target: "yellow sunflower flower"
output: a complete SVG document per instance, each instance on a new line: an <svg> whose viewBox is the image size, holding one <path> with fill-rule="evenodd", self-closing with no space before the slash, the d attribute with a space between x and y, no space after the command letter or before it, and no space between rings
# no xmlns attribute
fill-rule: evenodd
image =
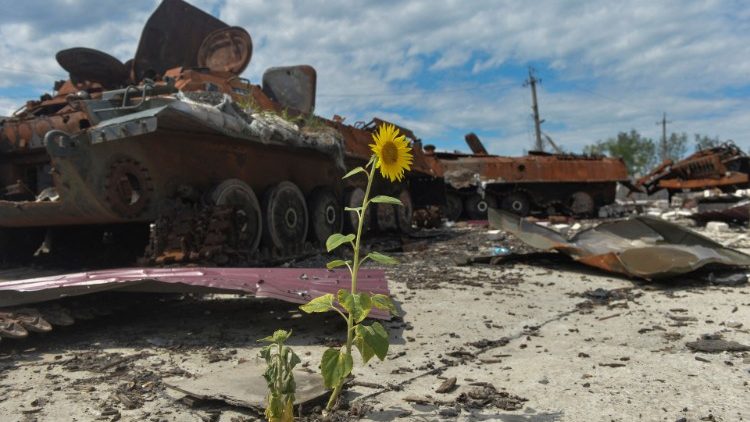
<svg viewBox="0 0 750 422"><path fill-rule="evenodd" d="M372 136L375 143L369 145L377 158L375 164L376 168L380 169L381 175L392 182L401 180L404 176L404 172L409 170L412 164L413 158L410 146L404 135L400 135L399 131L394 125L386 124L381 124L376 132Z"/></svg>

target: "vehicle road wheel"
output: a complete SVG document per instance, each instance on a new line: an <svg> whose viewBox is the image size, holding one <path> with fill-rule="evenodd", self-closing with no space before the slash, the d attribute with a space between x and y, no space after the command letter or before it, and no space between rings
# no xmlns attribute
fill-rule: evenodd
<svg viewBox="0 0 750 422"><path fill-rule="evenodd" d="M593 199L589 193L581 191L577 191L570 196L568 200L569 204L568 208L574 216L588 216L593 214L595 208Z"/></svg>
<svg viewBox="0 0 750 422"><path fill-rule="evenodd" d="M264 195L263 208L265 219L263 238L265 245L283 250L290 249L304 243L308 230L308 213L306 204L303 194L296 185L288 181L284 181L269 189Z"/></svg>
<svg viewBox="0 0 750 422"><path fill-rule="evenodd" d="M530 211L530 202L528 196L522 193L516 192L517 193L512 193L505 197L502 201L502 209L512 212L523 217L528 215Z"/></svg>
<svg viewBox="0 0 750 422"><path fill-rule="evenodd" d="M489 207L496 208L496 203L495 198L486 194L484 199L477 193L475 193L466 198L464 203L464 207L467 217L472 220L482 220L487 218L487 211Z"/></svg>
<svg viewBox="0 0 750 422"><path fill-rule="evenodd" d="M398 229L403 233L409 233L412 231L413 213L413 205L411 196L408 190L402 190L398 197L403 205L404 206L396 206L397 220Z"/></svg>
<svg viewBox="0 0 750 422"><path fill-rule="evenodd" d="M260 206L256 196L251 187L241 180L235 179L228 179L216 186L211 192L211 202L216 205L225 205L234 206L240 211L244 213L245 223L241 228L240 238L248 251L252 252L256 250L261 240L262 232L262 215Z"/></svg>
<svg viewBox="0 0 750 422"><path fill-rule="evenodd" d="M345 206L352 208L360 207L365 194L364 190L360 188L355 187L347 189L345 196ZM344 220L346 230L351 233L356 233L359 221L357 213L348 211L345 211L346 214ZM373 208L369 206L363 224L363 232L367 232L369 230L370 222L370 210Z"/></svg>
<svg viewBox="0 0 750 422"><path fill-rule="evenodd" d="M324 245L329 236L342 230L343 219L342 208L339 201L336 196L330 189L323 187L318 187L311 192L308 201L308 206L310 222L311 235L311 239L316 241L320 244Z"/></svg>
<svg viewBox="0 0 750 422"><path fill-rule="evenodd" d="M390 204L376 203L378 204L373 204L375 209L375 224L378 231L383 232L392 231L397 228L397 212L394 205Z"/></svg>
<svg viewBox="0 0 750 422"><path fill-rule="evenodd" d="M460 217L462 213L463 209L463 202L460 196L456 193L446 193L446 204L444 213L446 218L451 221L457 221Z"/></svg>

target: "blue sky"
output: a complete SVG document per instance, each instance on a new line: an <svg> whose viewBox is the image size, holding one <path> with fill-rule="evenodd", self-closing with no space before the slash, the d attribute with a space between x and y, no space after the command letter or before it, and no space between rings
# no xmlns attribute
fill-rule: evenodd
<svg viewBox="0 0 750 422"><path fill-rule="evenodd" d="M401 1L328 0L324 1L199 0L190 2L231 24L245 27L254 39L254 56L245 76L257 83L267 67L307 63L318 69L318 113L324 117L340 114L351 123L378 115L411 128L426 142L444 149L464 149L463 134L474 130L493 153L519 154L533 146L530 90L522 86L529 65L533 65L542 81L539 96L544 131L567 150L580 151L583 146L633 128L654 139L661 135L656 122L667 111L670 131L705 134L734 140L745 149L750 143L745 137L750 128L750 3L741 1L573 1L541 0L533 2L475 0L471 2L425 0ZM5 114L52 88L52 80L66 77L54 60L55 51L80 45L103 50L125 61L133 55L143 23L159 2L154 0L111 1L107 0L0 0L0 114Z"/></svg>

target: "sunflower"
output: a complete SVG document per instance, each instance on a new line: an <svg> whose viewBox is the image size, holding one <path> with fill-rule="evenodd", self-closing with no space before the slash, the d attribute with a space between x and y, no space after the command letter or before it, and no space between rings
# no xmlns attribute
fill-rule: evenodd
<svg viewBox="0 0 750 422"><path fill-rule="evenodd" d="M399 181L404 177L404 172L410 169L413 159L410 146L404 135L400 135L399 131L394 125L386 124L381 124L376 132L372 136L375 143L369 145L376 157L375 166L380 169L381 175L391 181Z"/></svg>

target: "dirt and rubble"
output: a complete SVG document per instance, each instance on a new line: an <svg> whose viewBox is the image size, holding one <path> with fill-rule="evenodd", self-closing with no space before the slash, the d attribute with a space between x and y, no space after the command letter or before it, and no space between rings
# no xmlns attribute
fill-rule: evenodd
<svg viewBox="0 0 750 422"><path fill-rule="evenodd" d="M387 271L390 287L402 314L386 324L392 344L387 361L355 366L354 377L345 396L350 404L336 413L335 420L439 420L576 421L584 420L733 421L750 419L750 330L750 289L746 281L732 284L713 283L706 277L688 276L661 283L630 280L585 267L559 254L534 252L514 237L483 225L461 223L445 228L424 231L405 239L401 252L392 252L403 264ZM0 349L0 419L9 421L88 420L197 421L245 421L262 419L258 412L217 401L195 400L168 387L166 380L196 377L256 360L260 345L257 340L278 328L293 329L291 344L302 359L302 370L315 371L325 345L341 344L344 326L336 314L302 315L294 304L233 295L204 296L120 294L114 312L21 340L2 339ZM77 298L80 307L110 301L111 293ZM726 232L709 234L722 242L745 235L743 229L728 228ZM492 265L471 258L504 254L508 258ZM327 258L320 255L293 265L319 267ZM305 414L315 416L315 401L302 409ZM749 248L747 239L734 247Z"/></svg>

